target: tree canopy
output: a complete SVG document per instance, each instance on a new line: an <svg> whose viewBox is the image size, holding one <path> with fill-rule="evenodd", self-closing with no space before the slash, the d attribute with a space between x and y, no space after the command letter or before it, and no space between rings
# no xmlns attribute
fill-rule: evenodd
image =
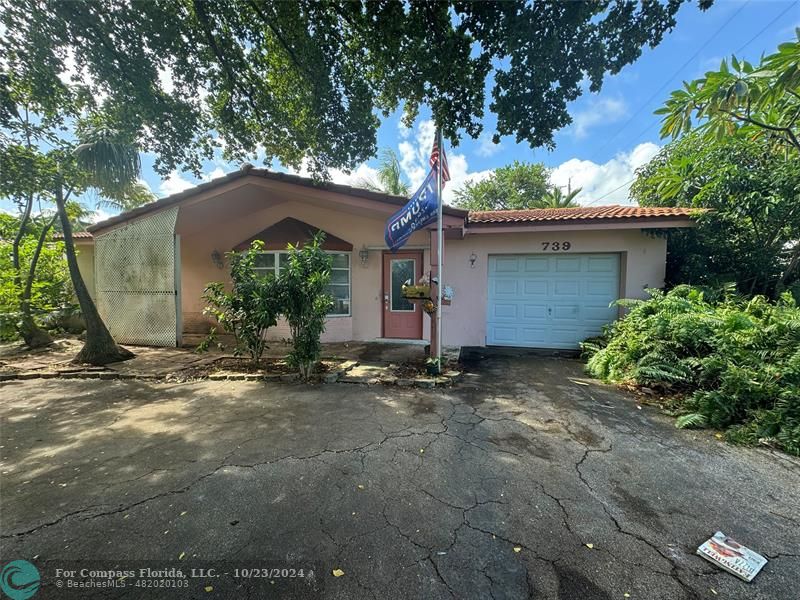
<svg viewBox="0 0 800 600"><path fill-rule="evenodd" d="M38 326L34 318L34 287L37 281L39 260L46 248L47 237L57 221L64 238L63 244L73 289L86 324L86 343L75 360L103 364L133 356L130 352L118 347L102 321L79 271L72 236L72 224L78 214L74 209L74 198L90 190L118 206L131 207L153 199L149 190L137 182L140 166L139 150L135 145L136 134L124 123L114 123L114 112L103 112L79 85L61 85L48 94L37 91L37 78L33 73L3 73L0 80L0 197L12 201L19 209L18 229L12 244L13 289L18 294L20 334L28 345L33 347L49 343L49 338ZM35 247L26 261L23 242L37 219L46 214ZM54 202L56 211L49 210Z"/></svg>
<svg viewBox="0 0 800 600"><path fill-rule="evenodd" d="M800 297L800 144L800 29L797 41L781 44L776 52L762 58L757 67L733 57L718 69L674 92L657 113L663 115L661 135L677 138L639 171L630 193L643 206L689 206L713 209L700 218L697 230L669 232L668 279L672 283L719 283L734 280L742 293L776 295L791 285Z"/></svg>
<svg viewBox="0 0 800 600"><path fill-rule="evenodd" d="M541 163L531 163L516 161L511 164L494 170L486 179L475 182L468 181L460 188L455 191L455 202L461 207L471 210L498 210L536 208L541 207L542 200L550 189L549 181L550 171Z"/></svg>
<svg viewBox="0 0 800 600"><path fill-rule="evenodd" d="M533 146L553 147L553 132L571 122L566 105L580 96L585 79L593 92L600 91L605 75L615 73L638 58L643 46L655 46L675 23L675 14L685 0L658 2L607 0L596 2L441 2L386 0L267 2L263 0L184 0L52 2L48 0L0 0L0 21L4 27L0 49L0 70L30 83L31 93L46 110L61 111L78 97L135 131L140 147L157 155L156 167L163 175L180 165L196 171L219 147L230 161L259 155L268 163L275 159L295 168L306 158L314 174L324 175L328 168L351 168L374 155L379 117L402 107L406 125L411 124L424 104L430 107L434 120L454 145L464 133L475 138L482 133L487 87L491 81L489 109L498 117L494 138L508 134ZM70 77L76 87L67 89L61 77ZM0 92L0 114L6 104ZM704 9L710 0L698 0Z"/></svg>
<svg viewBox="0 0 800 600"><path fill-rule="evenodd" d="M716 285L734 281L742 293L761 293L773 296L798 280L797 270L800 251L800 161L791 159L758 141L739 137L730 137L711 142L700 132L693 132L668 145L650 162L639 170L630 194L641 206L680 206L713 209L700 217L697 229L669 231L667 276L668 284L687 283Z"/></svg>
<svg viewBox="0 0 800 600"><path fill-rule="evenodd" d="M664 115L661 132L662 137L677 137L695 128L707 136L719 139L727 135L737 135L762 140L769 144L800 153L800 28L796 28L797 40L781 44L776 52L763 58L758 66L732 56L730 62L723 60L719 70L706 73L704 77L685 84L683 89L674 91L663 107L655 113Z"/></svg>
<svg viewBox="0 0 800 600"><path fill-rule="evenodd" d="M401 165L396 153L391 148L385 148L381 154L377 175L377 182L371 179L365 178L359 181L360 186L370 190L400 196L408 196L411 191L411 185L404 176L402 170Z"/></svg>
<svg viewBox="0 0 800 600"><path fill-rule="evenodd" d="M541 208L572 208L580 205L574 200L583 188L570 189L565 195L560 187L556 186L552 186L551 188L539 203Z"/></svg>
<svg viewBox="0 0 800 600"><path fill-rule="evenodd" d="M37 317L64 306L70 302L71 290L64 255L63 243L53 241L50 215L38 215L29 219L18 245L19 270L13 263L13 241L20 230L21 218L10 214L0 212L0 340L16 339L21 330L23 303ZM27 275L33 260L36 260L36 278L30 281L30 291L27 298L23 296L23 288L29 284Z"/></svg>

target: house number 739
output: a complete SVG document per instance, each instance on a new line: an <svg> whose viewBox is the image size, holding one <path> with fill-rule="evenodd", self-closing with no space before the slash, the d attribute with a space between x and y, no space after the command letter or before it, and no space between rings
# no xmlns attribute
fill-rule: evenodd
<svg viewBox="0 0 800 600"><path fill-rule="evenodd" d="M568 241L559 242L555 241L553 242L541 242L543 251L566 251L570 250L572 244Z"/></svg>

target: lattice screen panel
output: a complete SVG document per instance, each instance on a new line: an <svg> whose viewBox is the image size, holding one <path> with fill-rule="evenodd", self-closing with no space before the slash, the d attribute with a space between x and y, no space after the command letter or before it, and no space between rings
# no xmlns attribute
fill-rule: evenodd
<svg viewBox="0 0 800 600"><path fill-rule="evenodd" d="M135 221L130 224L95 237L95 279L98 309L115 340L121 343L160 346L176 346L177 328L175 266L175 223L179 209L175 207Z"/></svg>

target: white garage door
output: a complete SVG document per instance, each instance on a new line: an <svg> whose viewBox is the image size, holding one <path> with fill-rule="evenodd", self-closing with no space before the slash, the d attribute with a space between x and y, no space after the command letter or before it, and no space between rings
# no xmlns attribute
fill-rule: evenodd
<svg viewBox="0 0 800 600"><path fill-rule="evenodd" d="M538 255L498 255L489 257L487 335L487 345L545 348L576 349L580 341L600 333L603 325L614 320L618 314L617 308L608 305L619 297L619 256L615 254L592 254Z"/></svg>

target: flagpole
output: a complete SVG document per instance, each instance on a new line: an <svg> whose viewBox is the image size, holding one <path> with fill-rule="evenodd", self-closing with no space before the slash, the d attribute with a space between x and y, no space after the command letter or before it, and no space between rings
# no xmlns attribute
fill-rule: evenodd
<svg viewBox="0 0 800 600"><path fill-rule="evenodd" d="M441 372L442 346L442 299L443 271L443 228L442 219L443 211L442 182L443 159L444 153L443 142L441 134L441 128L438 128L436 132L439 151L439 156L437 174L438 209L437 222L437 242L438 246L437 251L438 261L437 272L438 276L437 291L436 323L437 341L437 362L439 371Z"/></svg>

